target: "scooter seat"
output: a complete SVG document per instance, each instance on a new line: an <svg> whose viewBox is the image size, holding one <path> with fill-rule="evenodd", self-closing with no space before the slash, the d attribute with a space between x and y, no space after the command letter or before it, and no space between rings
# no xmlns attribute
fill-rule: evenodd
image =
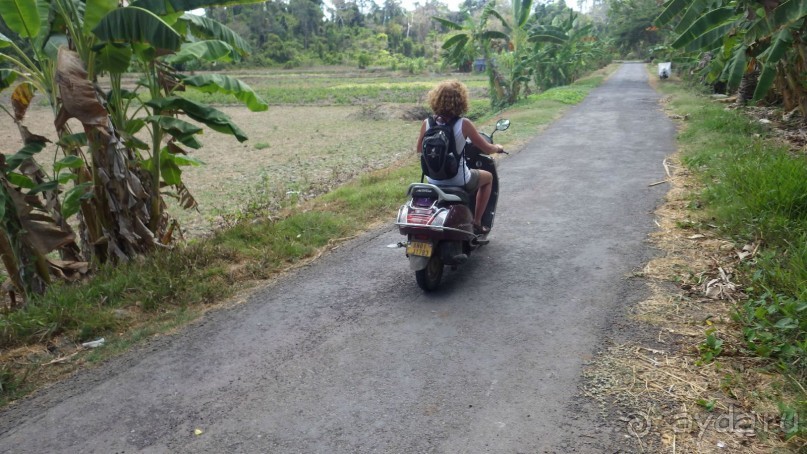
<svg viewBox="0 0 807 454"><path fill-rule="evenodd" d="M456 186L440 186L440 188L444 193L460 197L463 204L468 205L469 203L470 197L467 191L465 191L462 187Z"/></svg>
<svg viewBox="0 0 807 454"><path fill-rule="evenodd" d="M430 184L420 183L412 183L409 187L407 194L413 198L422 197L438 198L443 202L456 203L458 202L467 205L470 199L469 195L462 187L454 186L438 186Z"/></svg>

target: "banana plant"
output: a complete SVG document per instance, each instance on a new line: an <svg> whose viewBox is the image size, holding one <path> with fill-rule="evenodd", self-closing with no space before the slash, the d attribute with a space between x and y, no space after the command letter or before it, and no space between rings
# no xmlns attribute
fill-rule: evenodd
<svg viewBox="0 0 807 454"><path fill-rule="evenodd" d="M35 230L60 239L51 242L65 258L68 249L81 256L61 268L82 268L76 264L89 262L126 261L169 241L171 230L163 210L163 188L172 186L186 208L196 204L181 179L180 166L200 164L185 149L202 146L195 136L203 130L182 117L208 125L214 130L234 135L241 142L247 136L221 112L178 95L184 89L230 93L254 111L268 108L244 83L223 75L184 76L171 66L190 59L225 60L237 59L249 52L249 46L235 32L212 20L182 13L200 7L246 3L223 0L152 0L132 2L129 7L119 7L117 0L11 0L0 3L0 16L17 38L0 35L0 60L11 67L0 70L0 88L13 88L13 111L2 107L18 123L26 148L4 160L14 162L24 157L22 165L4 166L0 182L3 236L0 240L0 253L16 287L27 296L41 291L55 277L63 273L43 256L51 251L36 245L38 235L25 223L32 212L37 223L46 223L41 206L56 227L75 214L79 215L83 250L79 250L69 229L59 236L50 229ZM35 152L46 146L43 137L29 132L21 122L35 92L45 95L54 113L59 148L64 156L55 165L49 179L35 160ZM133 92L122 88L122 74L134 67L142 73L141 81ZM109 74L111 90L104 96L96 81L101 73ZM68 119L77 118L84 132L71 131ZM146 127L152 143L143 143L136 135ZM31 204L30 210L12 203L21 201ZM34 256L33 264L19 262Z"/></svg>
<svg viewBox="0 0 807 454"><path fill-rule="evenodd" d="M513 54L514 64L509 76L509 94L508 103L512 104L517 101L523 88L528 84L532 77L534 67L530 50L527 46L528 42L528 22L531 16L532 0L512 0L512 20L510 24L502 18L507 35L508 47Z"/></svg>
<svg viewBox="0 0 807 454"><path fill-rule="evenodd" d="M492 58L491 40L500 40L507 41L508 37L505 33L497 30L491 30L488 23L490 17L494 17L501 21L505 21L495 9L495 2L491 1L485 7L480 15L479 20L475 22L469 18L463 25L443 18L433 17L431 18L455 33L443 43L442 48L447 51L449 60L455 61L469 54L469 48L474 50L473 55L480 55L484 58L491 92L491 105L495 108L501 107L507 101L506 85Z"/></svg>
<svg viewBox="0 0 807 454"><path fill-rule="evenodd" d="M145 109L145 116L133 117L129 112L142 112L138 109L132 110L123 104L124 94L118 82L124 65L109 69L116 82L110 97L115 103L115 118L125 132L131 146L139 152L141 164L151 173L151 192L159 193L163 186L173 186L185 207L194 207L196 202L181 180L181 165L199 165L201 161L191 158L182 146L197 148L201 145L194 136L200 133L201 129L178 117L185 116L207 125L216 131L234 135L240 141L247 140L246 135L224 115L211 107L181 97L178 93L188 87L207 92L222 92L234 95L254 111L264 110L268 107L245 83L224 75L183 76L172 66L192 60L217 61L232 61L249 52L248 45L227 27L209 19L196 19L193 15L184 14L172 25L148 10L134 6L116 9L104 17L92 31L110 52L125 52L133 57L131 62L144 76L134 93L127 94L130 98L134 96ZM150 208L151 215L149 227L156 234L164 224L162 199L154 198ZM134 138L144 126L148 126L151 142L148 148ZM185 42L175 29L214 38ZM148 33L132 33L122 25L131 22L143 24L137 29ZM142 151L148 151L148 158L142 155ZM136 92L142 88L145 96Z"/></svg>
<svg viewBox="0 0 807 454"><path fill-rule="evenodd" d="M688 53L694 57L699 53L708 52L715 56L706 68L708 80L725 80L730 90L737 88L743 80L759 71L759 78L752 96L753 100L760 100L775 86L786 98L795 98L789 104L799 106L803 114L807 116L807 92L799 81L804 67L805 46L801 39L802 31L807 23L807 0L768 1L759 3L748 0L725 0L717 2L707 2L703 0L670 0L655 22L659 27L675 23L671 28L676 38L672 46Z"/></svg>
<svg viewBox="0 0 807 454"><path fill-rule="evenodd" d="M589 24L580 26L578 21L579 15L571 10L566 18L559 17L549 25L536 25L531 31L528 40L534 44L534 58L536 69L534 76L536 85L543 90L571 83L586 71L600 64L606 58L602 43L592 33L593 26Z"/></svg>
<svg viewBox="0 0 807 454"><path fill-rule="evenodd" d="M72 216L87 186L74 186L64 193L59 181L46 173L37 163L35 157L49 142L46 138L29 130L25 123L26 114L36 92L44 94L55 111L58 103L53 75L54 66L48 55L56 41L51 33L49 2L11 0L0 4L0 14L8 29L18 36L17 41L0 34L0 60L9 67L0 70L0 90L11 89L11 110L1 105L2 110L18 128L24 147L14 154L4 150L0 164L0 253L11 281L25 300L41 292L51 281L51 275L74 279L87 265L82 256L72 228L66 219ZM54 164L54 169L76 166L77 160L70 162L60 160ZM59 259L47 255L54 250L58 251Z"/></svg>
<svg viewBox="0 0 807 454"><path fill-rule="evenodd" d="M527 43L527 25L531 15L532 0L512 0L512 17L509 21L495 9L495 2L488 3L481 13L478 24L469 19L462 25L444 19L434 18L448 29L459 31L444 43L443 48L449 51L449 58L455 59L459 56L468 54L468 48L472 47L485 58L492 92L496 95L491 97L492 105L496 108L515 103L518 99L524 86L531 80L533 67L529 50L524 47ZM511 53L512 63L504 75L492 62L490 44L492 40L502 40L505 44L502 51ZM490 17L495 17L501 25L502 31L488 29L488 21Z"/></svg>

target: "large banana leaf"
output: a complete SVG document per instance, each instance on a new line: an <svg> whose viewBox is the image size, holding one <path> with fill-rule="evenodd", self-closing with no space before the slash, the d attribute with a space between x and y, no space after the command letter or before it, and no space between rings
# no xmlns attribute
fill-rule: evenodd
<svg viewBox="0 0 807 454"><path fill-rule="evenodd" d="M206 17L193 14L185 14L180 17L178 24L185 24L189 26L193 35L208 39L220 40L228 44L238 51L241 56L245 55L251 52L251 47L246 40L241 37L231 29L219 22Z"/></svg>
<svg viewBox="0 0 807 454"><path fill-rule="evenodd" d="M40 33L42 22L41 9L44 4L45 17L47 18L47 3L42 0L2 0L0 3L0 16L9 29L23 38L36 38Z"/></svg>
<svg viewBox="0 0 807 454"><path fill-rule="evenodd" d="M14 82L19 74L17 71L9 69L0 69L0 91L11 86Z"/></svg>
<svg viewBox="0 0 807 454"><path fill-rule="evenodd" d="M91 182L86 182L77 185L71 188L66 192L62 206L62 213L65 218L68 218L77 213L80 209L82 201L91 199L93 197L92 184Z"/></svg>
<svg viewBox="0 0 807 454"><path fill-rule="evenodd" d="M108 43L97 52L96 62L99 70L119 74L128 71L133 53L132 49L128 44Z"/></svg>
<svg viewBox="0 0 807 454"><path fill-rule="evenodd" d="M568 35L560 28L543 26L535 29L528 38L529 41L537 43L541 43L545 42L559 44L565 44L569 39Z"/></svg>
<svg viewBox="0 0 807 454"><path fill-rule="evenodd" d="M750 40L758 40L772 35L783 28L789 26L795 22L807 16L807 0L789 0L782 3L769 14L761 18L750 28L747 35Z"/></svg>
<svg viewBox="0 0 807 454"><path fill-rule="evenodd" d="M78 133L63 135L57 143L57 145L63 147L61 148L70 149L85 146L88 144L86 133L82 132Z"/></svg>
<svg viewBox="0 0 807 454"><path fill-rule="evenodd" d="M449 20L437 17L432 15L431 19L438 22L439 23L447 28L451 30L462 30L463 26L460 24L453 22Z"/></svg>
<svg viewBox="0 0 807 454"><path fill-rule="evenodd" d="M162 130L171 134L172 136L177 137L191 135L200 133L204 130L202 128L193 124L177 118L169 116L158 115L154 115L146 118L147 121L157 123Z"/></svg>
<svg viewBox="0 0 807 454"><path fill-rule="evenodd" d="M456 46L460 48L464 47L467 43L469 39L469 35L462 33L453 36L444 42L442 46L443 49L450 49Z"/></svg>
<svg viewBox="0 0 807 454"><path fill-rule="evenodd" d="M152 99L145 104L161 112L172 111L181 111L193 119L205 124L215 131L233 135L241 142L248 139L245 133L239 128L222 112L215 109L178 96L164 98Z"/></svg>
<svg viewBox="0 0 807 454"><path fill-rule="evenodd" d="M195 135L188 135L184 136L174 137L180 143L194 149L199 149L202 147L202 143L199 141Z"/></svg>
<svg viewBox="0 0 807 454"><path fill-rule="evenodd" d="M46 143L40 142L32 142L27 144L15 154L5 159L5 171L9 172L14 170L26 160L30 158L44 149Z"/></svg>
<svg viewBox="0 0 807 454"><path fill-rule="evenodd" d="M58 49L63 46L68 47L69 45L69 41L67 35L59 33L50 35L45 43L44 48L44 52L50 59L55 60L58 58Z"/></svg>
<svg viewBox="0 0 807 454"><path fill-rule="evenodd" d="M502 24L507 31L512 30L507 20L497 11L493 7L493 3L488 3L488 5L484 10L483 14L487 16L493 16L497 18Z"/></svg>
<svg viewBox="0 0 807 454"><path fill-rule="evenodd" d="M178 166L197 166L195 167L201 166L206 164L203 161L194 157L179 153L171 153L172 159Z"/></svg>
<svg viewBox="0 0 807 454"><path fill-rule="evenodd" d="M218 6L226 6L253 3L262 3L266 0L134 0L130 5L146 9L160 15L168 14L178 12L190 11L195 9Z"/></svg>
<svg viewBox="0 0 807 454"><path fill-rule="evenodd" d="M142 8L132 7L125 7L113 10L101 19L97 26L93 29L93 33L102 40L112 42L147 43L157 48L171 50L179 49L183 38L171 27L155 14Z"/></svg>
<svg viewBox="0 0 807 454"><path fill-rule="evenodd" d="M173 55L166 57L166 61L173 65L185 63L191 61L203 60L209 62L219 61L224 62L231 62L237 55L234 49L228 44L222 41L214 40L206 40L183 44L179 52Z"/></svg>
<svg viewBox="0 0 807 454"><path fill-rule="evenodd" d="M679 48L686 46L700 37L716 28L725 24L736 17L735 8L731 7L723 7L709 11L703 15L697 20L683 33L673 42L672 47Z"/></svg>
<svg viewBox="0 0 807 454"><path fill-rule="evenodd" d="M769 48L761 54L759 59L764 62L753 97L754 102L765 96L772 86L776 75L778 62L783 58L786 52L792 46L792 36L789 29L784 29L775 35Z"/></svg>
<svg viewBox="0 0 807 454"><path fill-rule="evenodd" d="M86 0L85 13L84 11L83 31L88 34L96 27L103 17L110 12L118 7L119 0Z"/></svg>
<svg viewBox="0 0 807 454"><path fill-rule="evenodd" d="M516 27L523 27L526 23L529 17L531 12L532 0L513 0L513 5L514 13L516 20Z"/></svg>
<svg viewBox="0 0 807 454"><path fill-rule="evenodd" d="M710 0L690 0L690 4L674 29L675 34L680 34L684 32L689 25L695 22L703 13L710 2Z"/></svg>
<svg viewBox="0 0 807 454"><path fill-rule="evenodd" d="M725 68L726 74L726 78L729 91L732 91L738 87L746 70L747 57L746 53L748 46L744 44L740 44L733 53L731 58Z"/></svg>
<svg viewBox="0 0 807 454"><path fill-rule="evenodd" d="M7 37L1 33L0 34L0 48L3 48L11 46L13 42Z"/></svg>
<svg viewBox="0 0 807 454"><path fill-rule="evenodd" d="M685 47L686 51L695 52L705 50L711 50L721 46L723 41L737 26L734 21L729 21L729 22L709 30L688 43Z"/></svg>
<svg viewBox="0 0 807 454"><path fill-rule="evenodd" d="M219 92L234 95L238 100L242 102L253 112L268 110L268 104L255 94L255 93L248 85L237 79L226 75L214 74L200 74L188 77L180 76L180 80L187 86L192 86L206 93L210 93Z"/></svg>
<svg viewBox="0 0 807 454"><path fill-rule="evenodd" d="M164 182L168 185L178 185L182 184L181 174L181 170L173 159L173 155L169 153L165 148L160 154L160 173Z"/></svg>
<svg viewBox="0 0 807 454"><path fill-rule="evenodd" d="M668 0L664 9L654 22L656 26L661 26L665 25L685 11L692 0Z"/></svg>
<svg viewBox="0 0 807 454"><path fill-rule="evenodd" d="M581 27L577 29L572 32L570 37L573 42L581 37L589 35L593 27L593 24L588 24L588 25Z"/></svg>
<svg viewBox="0 0 807 454"><path fill-rule="evenodd" d="M53 171L56 173L64 169L78 169L84 166L85 163L84 160L77 156L73 155L69 155L65 157L54 163L53 167Z"/></svg>
<svg viewBox="0 0 807 454"><path fill-rule="evenodd" d="M443 45L442 48L450 51L450 58L455 60L460 59L462 55L464 50L468 43L472 39L470 35L463 33L450 37Z"/></svg>
<svg viewBox="0 0 807 454"><path fill-rule="evenodd" d="M510 39L508 35L502 32L496 31L486 31L480 34L480 38L488 40L495 39L501 39L507 41Z"/></svg>

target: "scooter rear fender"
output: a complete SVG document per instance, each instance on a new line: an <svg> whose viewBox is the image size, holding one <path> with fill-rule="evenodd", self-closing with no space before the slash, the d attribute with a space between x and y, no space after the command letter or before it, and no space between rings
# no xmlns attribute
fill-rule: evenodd
<svg viewBox="0 0 807 454"><path fill-rule="evenodd" d="M418 271L426 268L427 264L428 266L429 257L416 256L412 255L409 258L409 263L411 271Z"/></svg>

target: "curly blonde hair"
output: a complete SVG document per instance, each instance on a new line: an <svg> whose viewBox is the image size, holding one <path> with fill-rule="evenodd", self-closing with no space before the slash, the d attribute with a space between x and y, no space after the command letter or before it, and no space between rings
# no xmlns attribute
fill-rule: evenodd
<svg viewBox="0 0 807 454"><path fill-rule="evenodd" d="M448 118L453 118L462 116L468 109L468 91L465 85L457 80L447 80L439 84L428 93L428 98L429 104L432 110L436 115Z"/></svg>

